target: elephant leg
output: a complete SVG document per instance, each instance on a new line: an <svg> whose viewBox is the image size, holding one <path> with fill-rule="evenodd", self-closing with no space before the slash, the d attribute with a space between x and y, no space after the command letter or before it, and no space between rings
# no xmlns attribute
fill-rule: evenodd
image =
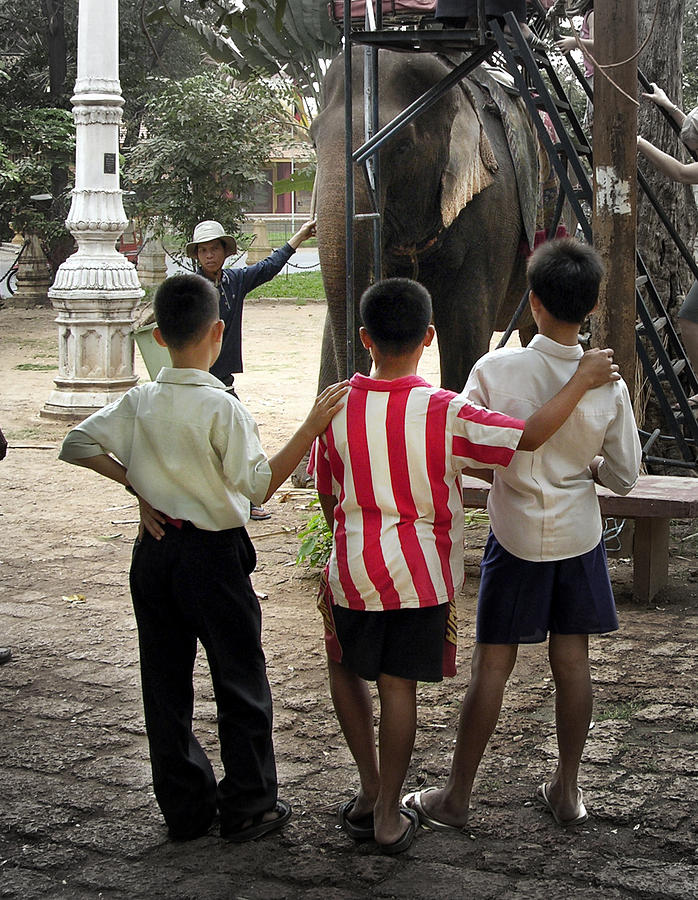
<svg viewBox="0 0 698 900"><path fill-rule="evenodd" d="M472 278L467 283L467 289L459 287L458 282L454 282L456 286L444 299L434 294L434 323L437 333L441 371L441 387L458 392L463 389L473 363L488 351L492 332L491 326L494 316L489 310L494 301L489 295L491 290L485 285L474 285ZM472 309L477 302L478 309Z"/></svg>

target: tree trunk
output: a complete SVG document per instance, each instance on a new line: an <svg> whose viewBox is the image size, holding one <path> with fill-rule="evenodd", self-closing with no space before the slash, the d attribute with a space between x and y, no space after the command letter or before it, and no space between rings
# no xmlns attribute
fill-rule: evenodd
<svg viewBox="0 0 698 900"><path fill-rule="evenodd" d="M57 107L64 106L65 83L67 71L67 49L64 18L64 0L42 0L41 5L46 21L46 41L49 66L49 87L52 104Z"/></svg>
<svg viewBox="0 0 698 900"><path fill-rule="evenodd" d="M682 109L682 40L685 0L639 0L639 47L643 45L651 28L649 39L640 56L639 67L649 80L656 83L665 90L670 99ZM638 245L661 297L674 318L685 294L693 281L693 275L676 249L648 201L640 190L638 204ZM698 214L691 187L672 182L642 158L639 165L653 191L687 246L692 249L698 229ZM655 104L640 98L639 134L676 158L691 161L683 146ZM658 10L652 23L657 2Z"/></svg>

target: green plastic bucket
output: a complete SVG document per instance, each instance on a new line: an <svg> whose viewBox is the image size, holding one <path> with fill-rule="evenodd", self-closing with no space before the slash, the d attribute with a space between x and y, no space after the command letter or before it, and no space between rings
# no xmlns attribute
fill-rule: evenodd
<svg viewBox="0 0 698 900"><path fill-rule="evenodd" d="M145 364L151 380L154 380L162 367L171 367L172 363L168 349L158 344L154 337L153 332L156 325L153 323L134 330L134 339Z"/></svg>

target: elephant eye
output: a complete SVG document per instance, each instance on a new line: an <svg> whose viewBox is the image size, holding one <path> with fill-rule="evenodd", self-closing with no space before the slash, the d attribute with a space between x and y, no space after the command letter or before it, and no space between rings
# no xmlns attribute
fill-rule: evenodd
<svg viewBox="0 0 698 900"><path fill-rule="evenodd" d="M394 147L394 154L405 154L409 152L413 149L412 141L408 138L404 138L401 140L397 141Z"/></svg>

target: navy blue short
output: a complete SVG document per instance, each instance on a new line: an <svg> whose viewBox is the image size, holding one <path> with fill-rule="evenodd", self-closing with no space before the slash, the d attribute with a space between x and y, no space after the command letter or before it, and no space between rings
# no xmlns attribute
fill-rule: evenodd
<svg viewBox="0 0 698 900"><path fill-rule="evenodd" d="M424 682L441 682L444 672L444 643L450 604L444 603L436 606L382 611L360 611L332 605L332 613L338 643L341 648L341 663L365 680L375 681L382 674Z"/></svg>
<svg viewBox="0 0 698 900"><path fill-rule="evenodd" d="M480 643L504 644L537 643L545 641L548 633L567 634L600 634L617 630L618 624L603 540L592 550L580 556L554 561L535 562L520 559L504 549L490 531L481 564L481 578L478 600L476 640Z"/></svg>

